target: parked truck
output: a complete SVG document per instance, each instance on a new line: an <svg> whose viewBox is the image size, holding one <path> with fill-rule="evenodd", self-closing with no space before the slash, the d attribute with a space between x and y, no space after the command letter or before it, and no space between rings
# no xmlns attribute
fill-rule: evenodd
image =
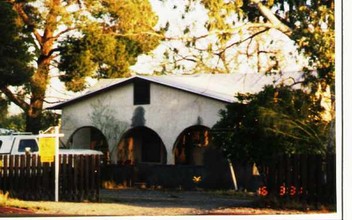
<svg viewBox="0 0 352 220"><path fill-rule="evenodd" d="M28 153L33 154L39 154L39 135L35 135L27 132L15 132L8 130L4 129L0 129L0 155L3 154L16 155L20 155ZM92 150L88 149L65 149L63 144L60 142L59 154L62 155L104 155L101 151Z"/></svg>
<svg viewBox="0 0 352 220"><path fill-rule="evenodd" d="M100 176L100 168L103 163L103 153L100 151L85 149L62 149L62 144L58 151L61 161L52 161L52 150L45 149L46 153L40 152L39 137L45 135L36 135L25 132L15 132L0 128L0 190L10 192L11 195L17 198L40 200L52 199L55 198L55 201L59 201L59 195L62 200L74 201L89 200L99 200ZM54 142L46 140L45 144L55 144ZM40 153L42 154L40 158L36 156ZM48 162L55 162L54 166Z"/></svg>

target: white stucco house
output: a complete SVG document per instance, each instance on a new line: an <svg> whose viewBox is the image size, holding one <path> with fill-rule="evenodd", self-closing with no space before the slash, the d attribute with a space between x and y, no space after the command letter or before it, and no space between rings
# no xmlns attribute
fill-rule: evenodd
<svg viewBox="0 0 352 220"><path fill-rule="evenodd" d="M175 165L179 164L194 165L204 165L203 155L210 142L210 129L219 119L219 110L224 108L228 104L236 101L235 94L240 93L252 93L259 92L265 85L275 83L288 82L292 76L268 76L256 73L250 74L207 74L185 75L139 76L134 76L129 78L101 80L85 94L71 99L51 107L50 109L62 109L62 131L65 135L63 141L72 148L93 148L103 150L108 156L111 164L158 164Z"/></svg>
<svg viewBox="0 0 352 220"><path fill-rule="evenodd" d="M266 84L278 83L285 79L289 80L291 76L267 76L256 73L250 74L208 74L188 75L136 76L126 78L101 80L85 94L71 99L49 108L52 109L62 109L62 131L65 135L63 140L70 146L78 148L90 148L100 145L106 145L112 163L116 163L121 159L141 162L150 160L155 163L175 164L175 150L183 133L194 128L203 132L212 127L219 119L219 110L224 109L227 104L236 101L235 94L240 93L252 93L259 92ZM147 145L142 142L142 140L150 145L159 145L152 152L160 151L159 158L148 158L144 155L145 151L142 147ZM133 144L135 153L130 155L124 147L131 148ZM139 136L143 134L140 138L125 138L129 136ZM202 164L196 158L193 164ZM124 153L127 158L123 158L119 153ZM94 143L101 140L105 143ZM133 141L135 143L121 143Z"/></svg>

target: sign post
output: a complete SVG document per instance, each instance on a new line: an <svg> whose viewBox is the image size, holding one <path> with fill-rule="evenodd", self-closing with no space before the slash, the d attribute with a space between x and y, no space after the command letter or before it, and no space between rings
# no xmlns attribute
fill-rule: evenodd
<svg viewBox="0 0 352 220"><path fill-rule="evenodd" d="M45 134L45 132L39 134L39 154L41 158L41 162L54 162L55 160L55 202L59 202L59 163L60 165L59 156L59 137L63 137L64 135L59 133L59 127L57 126L56 125L54 134L50 133Z"/></svg>
<svg viewBox="0 0 352 220"><path fill-rule="evenodd" d="M236 177L234 169L232 163L230 159L228 159L228 161L230 169L233 182L234 186L234 190L237 191L238 189Z"/></svg>

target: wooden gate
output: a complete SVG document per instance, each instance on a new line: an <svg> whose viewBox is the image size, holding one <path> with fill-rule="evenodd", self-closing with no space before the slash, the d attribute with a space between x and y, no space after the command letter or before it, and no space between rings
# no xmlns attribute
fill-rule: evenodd
<svg viewBox="0 0 352 220"><path fill-rule="evenodd" d="M55 196L55 162L49 163L41 163L39 155L0 155L0 189L4 192L9 192L11 197L27 200L54 200ZM80 201L84 200L95 201L99 201L100 177L100 155L60 155L59 180L59 201Z"/></svg>

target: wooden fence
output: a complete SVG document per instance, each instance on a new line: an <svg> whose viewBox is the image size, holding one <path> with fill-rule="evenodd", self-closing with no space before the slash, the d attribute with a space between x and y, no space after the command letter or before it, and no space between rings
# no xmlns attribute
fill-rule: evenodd
<svg viewBox="0 0 352 220"><path fill-rule="evenodd" d="M149 164L123 165L111 164L104 167L104 171L102 171L102 181L111 181L118 185L126 187L135 187L144 186L152 188L159 187L171 189L177 189L194 190L195 188L214 189L229 189L233 187L230 171L227 164L219 165L220 161L216 166L211 167L188 165L169 165ZM194 181L195 178L200 178L199 182Z"/></svg>
<svg viewBox="0 0 352 220"><path fill-rule="evenodd" d="M9 192L10 196L14 198L18 198L26 200L55 200L55 163L41 163L39 155L0 155L0 189L4 192ZM100 155L60 155L59 180L59 201L80 201L84 200L95 201L99 201L100 177Z"/></svg>
<svg viewBox="0 0 352 220"><path fill-rule="evenodd" d="M264 178L264 185L259 188L259 194L263 196L272 196L286 200L295 200L303 203L312 204L336 204L336 155L328 155L324 157L317 155L283 155L272 159L270 163L265 164L261 167Z"/></svg>

